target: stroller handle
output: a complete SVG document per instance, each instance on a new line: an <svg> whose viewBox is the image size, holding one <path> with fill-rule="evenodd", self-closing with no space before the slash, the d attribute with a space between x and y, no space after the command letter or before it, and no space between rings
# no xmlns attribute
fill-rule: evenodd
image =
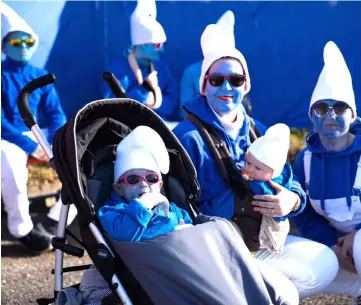
<svg viewBox="0 0 361 305"><path fill-rule="evenodd" d="M18 106L20 114L26 126L30 129L37 124L36 118L35 117L28 105L28 99L30 94L37 89L50 84L54 83L56 79L54 74L47 74L31 81L23 87L18 98Z"/></svg>
<svg viewBox="0 0 361 305"><path fill-rule="evenodd" d="M103 78L110 88L112 92L116 98L126 98L128 97L125 91L116 78L113 73L108 71L104 71L102 75Z"/></svg>

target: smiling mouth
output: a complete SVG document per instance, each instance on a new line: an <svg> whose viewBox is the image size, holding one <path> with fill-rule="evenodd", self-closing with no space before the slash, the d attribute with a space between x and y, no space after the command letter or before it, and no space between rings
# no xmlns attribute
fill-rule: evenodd
<svg viewBox="0 0 361 305"><path fill-rule="evenodd" d="M232 101L234 97L235 96L218 96L218 97L220 100L228 102L228 101Z"/></svg>

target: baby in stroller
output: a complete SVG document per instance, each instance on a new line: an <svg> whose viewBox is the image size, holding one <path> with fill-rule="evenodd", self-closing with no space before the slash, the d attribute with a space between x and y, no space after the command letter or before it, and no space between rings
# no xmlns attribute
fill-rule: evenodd
<svg viewBox="0 0 361 305"><path fill-rule="evenodd" d="M113 191L108 199L98 212L99 219L106 233L113 238L120 240L133 241L138 241L144 239L149 239L172 231L180 225L191 224L192 220L186 211L177 207L174 203L169 203L167 198L161 194L161 190L163 183L161 173L168 174L170 163L169 156L165 145L159 134L152 129L146 126L138 126L128 135L121 141L116 150L116 159L114 169L114 176Z"/></svg>

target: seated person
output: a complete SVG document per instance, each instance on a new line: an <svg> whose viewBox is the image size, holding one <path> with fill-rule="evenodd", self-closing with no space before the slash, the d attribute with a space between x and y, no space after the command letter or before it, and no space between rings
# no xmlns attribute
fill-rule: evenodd
<svg viewBox="0 0 361 305"><path fill-rule="evenodd" d="M290 129L284 124L276 124L268 129L265 135L255 140L250 146L246 154L245 164L242 173L242 177L249 182L251 188L256 195L272 195L276 194L278 184L289 190L290 190L293 177L291 165L286 162L289 147ZM289 223L286 216L279 217L275 217L274 213L274 209L270 209L269 215L263 215L260 231L260 247L265 248L272 252L281 252L285 243L286 238L289 232Z"/></svg>
<svg viewBox="0 0 361 305"><path fill-rule="evenodd" d="M164 119L172 120L174 116L178 105L177 86L165 61L159 57L164 50L164 44L167 39L165 32L162 26L156 19L156 7L155 0L138 0L137 6L130 18L131 44L125 55L111 63L107 70L113 73L125 91L128 97L148 106ZM114 97L109 87L103 82L102 91L104 98L109 98Z"/></svg>
<svg viewBox="0 0 361 305"><path fill-rule="evenodd" d="M144 239L149 239L172 231L180 224L191 224L192 222L187 212L179 208L173 203L169 203L167 198L160 193L163 184L161 173L168 174L170 162L166 147L162 139L157 132L150 128L145 126L140 126L135 129L121 141L117 148L116 155L116 160L114 168L114 176L113 191L103 207L100 208L98 216L101 223L106 233L115 239L129 241L138 241Z"/></svg>

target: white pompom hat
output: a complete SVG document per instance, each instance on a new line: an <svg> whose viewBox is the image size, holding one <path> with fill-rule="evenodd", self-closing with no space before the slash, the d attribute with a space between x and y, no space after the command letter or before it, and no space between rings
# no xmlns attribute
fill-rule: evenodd
<svg viewBox="0 0 361 305"><path fill-rule="evenodd" d="M221 17L216 24L211 24L206 27L201 37L201 46L204 57L199 82L201 94L205 95L203 90L206 73L214 62L224 57L231 57L239 60L243 67L247 79L244 86L245 90L244 94L246 94L250 91L251 85L250 78L246 61L242 53L236 49L235 45L234 30L235 18L232 11L226 11Z"/></svg>
<svg viewBox="0 0 361 305"><path fill-rule="evenodd" d="M325 45L323 55L324 61L324 65L313 92L309 108L309 116L311 116L311 111L312 107L317 101L329 99L345 102L349 105L353 112L355 117L357 116L355 98L352 83L352 78L346 63L342 54L338 47L333 41L330 41Z"/></svg>
<svg viewBox="0 0 361 305"><path fill-rule="evenodd" d="M164 43L167 39L165 32L162 26L156 19L157 12L155 0L138 0L137 6L132 14L130 19L131 37L131 42L133 46L138 45L152 43Z"/></svg>
<svg viewBox="0 0 361 305"><path fill-rule="evenodd" d="M116 154L116 159L114 167L114 182L116 182L123 174L132 169L147 169L159 173L167 174L170 166L170 159L165 144L159 134L148 126L138 126L121 141L117 147Z"/></svg>
<svg viewBox="0 0 361 305"><path fill-rule="evenodd" d="M282 173L284 166L286 162L290 144L290 130L288 126L284 124L275 124L269 128L266 132L264 136L258 138L249 146L248 152L252 154L255 158L264 164L273 169L273 174L272 178L278 177Z"/></svg>

